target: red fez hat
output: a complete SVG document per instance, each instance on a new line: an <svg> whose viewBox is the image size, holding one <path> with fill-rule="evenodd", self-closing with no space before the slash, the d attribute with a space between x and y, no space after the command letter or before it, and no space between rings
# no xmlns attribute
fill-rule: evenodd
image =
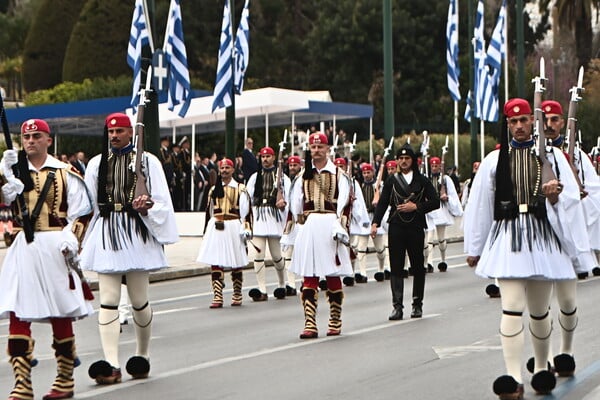
<svg viewBox="0 0 600 400"><path fill-rule="evenodd" d="M500 149L501 145L502 144L498 143L496 144L495 145L495 150L496 150Z"/></svg>
<svg viewBox="0 0 600 400"><path fill-rule="evenodd" d="M397 162L393 160L389 160L391 161L388 161L385 165L386 168L397 168Z"/></svg>
<svg viewBox="0 0 600 400"><path fill-rule="evenodd" d="M223 164L229 165L229 166L233 168L234 166L234 164L232 160L227 158L224 158L218 162L219 166L219 167Z"/></svg>
<svg viewBox="0 0 600 400"><path fill-rule="evenodd" d="M130 119L126 114L120 113L114 113L107 116L105 121L105 125L110 128L115 127L130 128L132 127Z"/></svg>
<svg viewBox="0 0 600 400"><path fill-rule="evenodd" d="M334 160L334 164L337 166L346 166L347 164L345 159L343 158L337 158Z"/></svg>
<svg viewBox="0 0 600 400"><path fill-rule="evenodd" d="M326 135L320 132L312 133L309 137L309 144L328 144L328 140Z"/></svg>
<svg viewBox="0 0 600 400"><path fill-rule="evenodd" d="M562 106L557 101L551 100L546 100L541 103L541 107L542 111L546 114L555 114L562 115L563 113Z"/></svg>
<svg viewBox="0 0 600 400"><path fill-rule="evenodd" d="M259 153L261 156L264 155L275 155L274 150L270 147L262 147Z"/></svg>
<svg viewBox="0 0 600 400"><path fill-rule="evenodd" d="M504 114L509 118L514 116L525 115L531 115L532 113L531 108L527 100L519 98L514 98L507 101L504 106Z"/></svg>
<svg viewBox="0 0 600 400"><path fill-rule="evenodd" d="M440 158L436 157L431 157L429 160L429 164L432 165L437 165L441 163L441 162Z"/></svg>
<svg viewBox="0 0 600 400"><path fill-rule="evenodd" d="M372 165L368 163L363 163L361 166L361 171L374 171L374 169Z"/></svg>
<svg viewBox="0 0 600 400"><path fill-rule="evenodd" d="M296 156L290 156L287 160L287 164L301 164L301 160L300 157Z"/></svg>
<svg viewBox="0 0 600 400"><path fill-rule="evenodd" d="M44 120L40 119L29 119L22 124L21 129L22 134L26 133L35 132L44 132L50 134L51 132L48 124Z"/></svg>

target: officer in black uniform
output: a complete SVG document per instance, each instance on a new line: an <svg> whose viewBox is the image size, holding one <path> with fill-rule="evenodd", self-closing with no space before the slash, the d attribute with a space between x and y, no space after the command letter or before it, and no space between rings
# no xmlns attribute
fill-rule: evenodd
<svg viewBox="0 0 600 400"><path fill-rule="evenodd" d="M393 310L388 320L401 320L403 316L403 292L404 286L403 275L406 252L408 252L410 263L413 268L413 298L411 318L422 318L422 304L424 295L425 277L423 246L425 235L426 223L425 214L440 207L440 201L433 186L429 180L418 171L417 157L410 145L406 144L397 153L398 172L389 176L386 180L374 216L371 227L371 236L375 236L386 209L390 208L389 216L388 244L391 274L391 283Z"/></svg>

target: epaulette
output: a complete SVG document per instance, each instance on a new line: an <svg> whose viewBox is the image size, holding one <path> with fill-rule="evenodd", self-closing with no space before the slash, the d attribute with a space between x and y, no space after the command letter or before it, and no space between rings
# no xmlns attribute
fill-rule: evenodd
<svg viewBox="0 0 600 400"><path fill-rule="evenodd" d="M240 192L248 193L247 192L247 188L245 184L239 183L238 186Z"/></svg>
<svg viewBox="0 0 600 400"><path fill-rule="evenodd" d="M67 168L64 168L67 172L78 178L82 180L84 180L84 178L80 171L72 165L70 164L69 163Z"/></svg>

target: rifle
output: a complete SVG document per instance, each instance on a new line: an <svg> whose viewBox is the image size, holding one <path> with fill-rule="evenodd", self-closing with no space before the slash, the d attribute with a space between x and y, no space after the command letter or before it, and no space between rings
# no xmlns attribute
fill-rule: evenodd
<svg viewBox="0 0 600 400"><path fill-rule="evenodd" d="M34 241L34 232L26 201L23 192L17 195L17 204L20 211L23 231L28 244ZM7 149L12 150L14 147L9 128L2 96L0 95L0 122L1 122ZM14 176L18 179L20 179L20 171L18 165L19 163L12 166Z"/></svg>
<svg viewBox="0 0 600 400"><path fill-rule="evenodd" d="M375 190L374 194L373 203L376 204L378 203L380 196L380 189L383 177L383 173L387 160L387 158L391 152L394 140L394 137L392 136L389 143L388 147L384 149L381 165L379 167L378 173L375 186Z"/></svg>
<svg viewBox="0 0 600 400"><path fill-rule="evenodd" d="M598 173L598 161L597 159L599 155L600 157L600 136L598 137L597 138L597 145L591 149L589 155L592 159L592 163L597 173Z"/></svg>
<svg viewBox="0 0 600 400"><path fill-rule="evenodd" d="M569 163L573 172L575 178L578 184L581 198L585 197L587 195L584 186L579 177L578 169L575 164L574 153L575 147L578 142L576 139L577 123L576 113L577 111L578 102L582 99L581 94L584 90L583 85L583 76L584 70L582 65L579 70L577 84L570 89L571 95L568 114L566 138L568 142L567 151Z"/></svg>
<svg viewBox="0 0 600 400"><path fill-rule="evenodd" d="M448 196L447 195L447 189L445 181L445 155L447 154L448 150L448 142L449 138L447 134L445 140L445 144L442 148L441 160L440 165L441 169L440 174L440 197L444 195Z"/></svg>
<svg viewBox="0 0 600 400"><path fill-rule="evenodd" d="M330 148L330 158L333 162L335 159L337 149L338 135L335 133L334 132L332 144Z"/></svg>
<svg viewBox="0 0 600 400"><path fill-rule="evenodd" d="M545 76L545 66L544 59L542 56L540 59L539 76L535 77L532 81L535 85L534 96L534 136L537 140L537 154L542 164L541 179L541 183L542 185L557 178L549 161L546 156L547 142L545 136L544 125L544 115L541 106L543 92L546 90L545 85L547 80Z"/></svg>
<svg viewBox="0 0 600 400"><path fill-rule="evenodd" d="M285 145L287 140L287 135L288 131L285 128L283 139L279 144L279 151L277 164L276 179L276 190L277 188L276 204L281 200L285 200L284 192L283 187L283 154L285 149Z"/></svg>
<svg viewBox="0 0 600 400"><path fill-rule="evenodd" d="M424 130L426 131L423 131L423 142L422 142L420 151L422 155L422 163L420 168L420 172L424 175L428 176L428 163L429 153L428 155L430 139L428 135L428 131Z"/></svg>
<svg viewBox="0 0 600 400"><path fill-rule="evenodd" d="M143 122L146 103L150 101L147 97L147 93L151 90L150 85L152 77L152 67L148 67L146 78L146 86L139 91L140 98L137 110L137 120L135 126L135 154L134 171L137 177L134 198L137 198L142 195L150 196L146 183L146 177L142 169L142 163L144 148L144 122Z"/></svg>

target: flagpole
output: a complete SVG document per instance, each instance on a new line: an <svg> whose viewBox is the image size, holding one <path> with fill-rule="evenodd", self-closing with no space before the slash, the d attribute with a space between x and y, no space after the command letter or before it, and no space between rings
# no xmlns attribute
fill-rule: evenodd
<svg viewBox="0 0 600 400"><path fill-rule="evenodd" d="M190 162L191 166L191 171L188 171L188 173L191 173L190 188L190 195L191 193L190 202L190 211L196 211L195 202L195 184L194 180L195 170L195 128L196 124L192 124L191 143L191 156L190 154L191 160Z"/></svg>
<svg viewBox="0 0 600 400"><path fill-rule="evenodd" d="M485 130L485 122L484 120L480 120L480 148L481 156L480 160L483 160L484 156L484 146L485 138L484 140Z"/></svg>
<svg viewBox="0 0 600 400"><path fill-rule="evenodd" d="M458 122L459 114L459 105L458 101L454 101L454 165L458 167L459 164L458 157L459 129L459 120Z"/></svg>
<svg viewBox="0 0 600 400"><path fill-rule="evenodd" d="M173 11L173 2L170 2L170 4L169 11L167 15L169 16L167 20L167 25L165 31L167 34L169 31L170 26L171 22L171 18L170 17ZM165 34L162 50L164 51L162 52L166 52L169 35ZM151 47L152 45L152 39L150 39Z"/></svg>
<svg viewBox="0 0 600 400"><path fill-rule="evenodd" d="M459 142L458 138L459 122L458 120L459 116L459 102L454 100L454 165L458 168L459 163L458 156L458 146ZM459 20L460 22L459 13L459 0L456 0L455 6L456 12L456 26L457 38L459 35Z"/></svg>
<svg viewBox="0 0 600 400"><path fill-rule="evenodd" d="M148 35L149 45L152 53L154 53L153 34L152 28L153 28L152 23L150 18L150 14L148 6L146 0L143 0L142 5L143 5L143 9L145 21L148 21L147 25L146 23L146 28L148 32Z"/></svg>
<svg viewBox="0 0 600 400"><path fill-rule="evenodd" d="M510 13L506 12L504 22L504 26L505 38L503 46L504 48L504 72L505 80L504 78L505 83L504 88L504 102L508 101L509 95L509 76L508 61L507 63L508 57L508 19ZM501 111L503 108L502 103L499 102L499 107ZM502 113L500 113L500 118L502 118Z"/></svg>
<svg viewBox="0 0 600 400"><path fill-rule="evenodd" d="M235 123L235 90L234 86L235 78L235 68L231 67L231 71L231 106L226 108L226 129L225 152L228 158L233 159L234 155ZM233 29L234 23L234 14L235 0L225 0L229 3L230 17L230 34L232 39L232 43L235 43L235 34ZM232 51L230 55L232 66L234 65L235 61L233 53L233 46L231 46Z"/></svg>

